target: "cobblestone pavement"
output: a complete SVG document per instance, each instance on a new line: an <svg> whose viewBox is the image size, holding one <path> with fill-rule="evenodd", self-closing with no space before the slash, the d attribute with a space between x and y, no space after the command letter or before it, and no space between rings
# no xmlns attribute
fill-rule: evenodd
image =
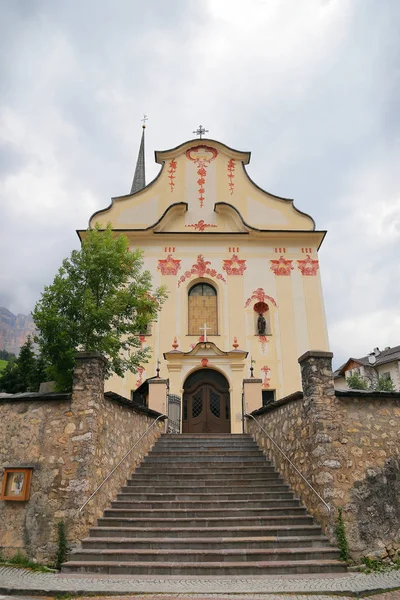
<svg viewBox="0 0 400 600"><path fill-rule="evenodd" d="M286 598L281 594L291 594L291 600L294 594L303 597L313 593L312 600L318 600L327 594L354 595L362 596L363 593L381 592L400 588L400 571L371 574L353 573L337 575L291 576L261 576L246 578L240 576L228 578L224 577L159 577L109 576L88 574L79 576L73 575L43 573L7 567L0 567L0 594L19 594L25 596L30 592L40 595L74 594L89 595L99 594L103 596L112 594L147 594L146 600L150 600L149 594L162 594L160 599L175 598L184 599L187 594L194 600L214 599L223 600L233 594L236 599L242 596L248 600L265 598L272 600L279 594L279 600ZM392 596L389 600L400 600L400 596L397 591L398 598Z"/></svg>
<svg viewBox="0 0 400 600"><path fill-rule="evenodd" d="M238 600L243 597L246 600L334 600L335 597L331 595L292 595L262 594L241 596L240 594L231 595L217 595L213 594L203 595L188 595L187 594L155 594L120 596L95 596L85 597L79 596L70 600L211 600L215 599L222 600ZM381 594L364 596L358 596L359 600L400 600L400 591L394 591ZM10 596L0 595L0 600L55 600L49 597L27 596ZM340 596L340 600L354 600L354 596Z"/></svg>

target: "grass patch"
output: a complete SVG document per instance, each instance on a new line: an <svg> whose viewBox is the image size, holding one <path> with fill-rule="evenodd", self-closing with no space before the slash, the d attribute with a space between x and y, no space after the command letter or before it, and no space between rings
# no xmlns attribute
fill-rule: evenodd
<svg viewBox="0 0 400 600"><path fill-rule="evenodd" d="M55 572L55 570L48 567L35 562L29 559L18 550L15 555L8 559L5 558L0 555L0 563L6 566L10 566L28 569L41 572Z"/></svg>
<svg viewBox="0 0 400 600"><path fill-rule="evenodd" d="M8 363L8 361L1 359L0 360L0 374L4 371Z"/></svg>
<svg viewBox="0 0 400 600"><path fill-rule="evenodd" d="M396 570L400 570L400 558L397 558L394 562L390 563L386 563L381 560L377 559L372 559L368 557L362 557L361 561L365 568L362 570L367 573L376 572L386 572Z"/></svg>

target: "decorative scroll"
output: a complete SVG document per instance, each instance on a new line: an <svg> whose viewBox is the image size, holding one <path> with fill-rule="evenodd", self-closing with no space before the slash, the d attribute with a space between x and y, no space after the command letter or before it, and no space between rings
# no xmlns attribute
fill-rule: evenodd
<svg viewBox="0 0 400 600"><path fill-rule="evenodd" d="M205 220L199 220L197 223L185 225L185 227L189 227L193 228L197 231L203 232L206 228L215 228L218 226L215 224L208 224L203 221Z"/></svg>
<svg viewBox="0 0 400 600"><path fill-rule="evenodd" d="M298 267L301 272L303 276L315 276L317 273L319 266L319 261L317 260L311 259L310 255L307 255L305 260L297 260L298 264Z"/></svg>
<svg viewBox="0 0 400 600"><path fill-rule="evenodd" d="M145 371L145 368L140 366L137 370L138 375L138 379L136 381L136 386L139 387L143 382L143 375Z"/></svg>
<svg viewBox="0 0 400 600"><path fill-rule="evenodd" d="M191 344L190 347L191 351L197 344L197 343L202 342L204 342L204 335L203 335L198 338L198 342Z"/></svg>
<svg viewBox="0 0 400 600"><path fill-rule="evenodd" d="M246 309L252 301L252 300L256 300L259 302L264 302L268 301L276 307L277 307L276 301L270 296L267 295L262 288L257 288L247 300L244 306Z"/></svg>
<svg viewBox="0 0 400 600"><path fill-rule="evenodd" d="M266 365L261 368L261 372L263 372L264 373L263 378L262 387L265 388L269 388L270 386L270 378L269 374L271 370L268 366L267 367Z"/></svg>
<svg viewBox="0 0 400 600"><path fill-rule="evenodd" d="M175 174L177 167L177 163L174 159L169 162L169 167L167 172L169 181L170 191L173 192L175 185L175 181L174 183L175 178Z"/></svg>
<svg viewBox="0 0 400 600"><path fill-rule="evenodd" d="M234 185L235 185L233 180L235 176L234 174L235 168L235 160L231 158L228 162L227 166L228 186L230 195L233 195L234 191Z"/></svg>
<svg viewBox="0 0 400 600"><path fill-rule="evenodd" d="M291 260L285 259L282 255L279 260L270 260L271 265L269 270L273 271L276 276L290 276L291 272L294 268L292 264L294 262Z"/></svg>
<svg viewBox="0 0 400 600"><path fill-rule="evenodd" d="M267 344L269 341L266 335L260 335L258 336L262 354L266 354L267 350Z"/></svg>
<svg viewBox="0 0 400 600"><path fill-rule="evenodd" d="M203 145L197 145L199 146L192 147L186 151L186 157L197 165L197 174L200 176L197 182L199 186L198 190L200 207L202 208L204 204L204 196L205 190L204 186L206 180L207 168L212 161L216 158L218 154L217 150L211 147Z"/></svg>
<svg viewBox="0 0 400 600"><path fill-rule="evenodd" d="M178 282L178 287L187 279L192 275L196 275L199 277L203 277L206 275L217 279L225 283L226 281L222 274L217 272L215 269L211 269L207 266L212 264L211 262L205 260L203 255L201 253L197 258L197 262L188 270L181 276Z"/></svg>
<svg viewBox="0 0 400 600"><path fill-rule="evenodd" d="M161 271L162 275L177 275L178 271L179 271L180 267L181 260L175 259L169 254L166 259L162 259L158 260L158 265L157 269Z"/></svg>
<svg viewBox="0 0 400 600"><path fill-rule="evenodd" d="M237 255L233 254L231 258L227 260L223 259L223 270L225 270L228 275L243 275L244 271L247 269L246 264L246 260L239 259Z"/></svg>

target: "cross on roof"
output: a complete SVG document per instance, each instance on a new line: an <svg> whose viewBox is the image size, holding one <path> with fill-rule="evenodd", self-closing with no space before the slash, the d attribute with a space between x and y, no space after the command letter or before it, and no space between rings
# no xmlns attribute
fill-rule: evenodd
<svg viewBox="0 0 400 600"><path fill-rule="evenodd" d="M207 130L201 125L200 125L197 130L193 131L194 134L199 136L200 139L202 139L202 137L204 134L209 132L209 130Z"/></svg>
<svg viewBox="0 0 400 600"><path fill-rule="evenodd" d="M203 326L204 327L199 327L200 331L203 331L203 338L204 342L207 342L207 331L208 329L212 329L211 327L207 327L205 322Z"/></svg>
<svg viewBox="0 0 400 600"><path fill-rule="evenodd" d="M143 118L141 120L143 123L142 127L145 128L146 126L146 122L148 119L147 115L145 114L143 114Z"/></svg>

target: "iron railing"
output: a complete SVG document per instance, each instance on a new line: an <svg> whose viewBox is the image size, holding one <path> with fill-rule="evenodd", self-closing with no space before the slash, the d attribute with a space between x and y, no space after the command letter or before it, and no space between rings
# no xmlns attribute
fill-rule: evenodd
<svg viewBox="0 0 400 600"><path fill-rule="evenodd" d="M111 471L107 476L91 495L86 501L79 509L78 514L81 513L86 506L103 486L129 455L150 430L161 418L165 418L165 415L159 415L148 428L140 437L114 468Z"/></svg>
<svg viewBox="0 0 400 600"><path fill-rule="evenodd" d="M252 414L246 414L245 417L251 417L264 433L272 443L293 468L296 472L306 484L319 499L327 509L329 514L330 514L332 510L331 508L320 495L311 484L303 475L281 448L265 430L255 418Z"/></svg>

